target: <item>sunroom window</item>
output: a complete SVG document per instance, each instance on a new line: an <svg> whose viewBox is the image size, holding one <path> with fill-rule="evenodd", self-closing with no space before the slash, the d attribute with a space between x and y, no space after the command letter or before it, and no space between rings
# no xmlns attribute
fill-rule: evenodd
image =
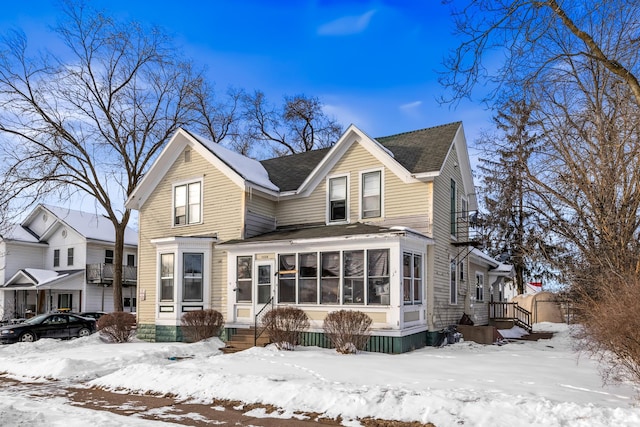
<svg viewBox="0 0 640 427"><path fill-rule="evenodd" d="M367 251L368 279L368 304L379 304L386 305L390 304L390 298L389 289L390 285L389 266L389 249L376 249Z"/></svg>
<svg viewBox="0 0 640 427"><path fill-rule="evenodd" d="M201 182L194 182L191 183L180 185L174 187L174 225L181 225L199 223L201 222Z"/></svg>
<svg viewBox="0 0 640 427"><path fill-rule="evenodd" d="M344 270L343 303L348 304L364 304L364 275L365 271L364 256L364 251L344 251Z"/></svg>
<svg viewBox="0 0 640 427"><path fill-rule="evenodd" d="M340 252L323 252L320 254L321 258L321 304L335 304L339 303L340 266Z"/></svg>
<svg viewBox="0 0 640 427"><path fill-rule="evenodd" d="M414 254L406 252L403 255L403 300L405 305L412 304L417 304L421 303L422 297L423 280L422 267L422 256L419 254Z"/></svg>
<svg viewBox="0 0 640 427"><path fill-rule="evenodd" d="M296 254L281 254L279 257L279 272L278 289L279 303L296 303Z"/></svg>
<svg viewBox="0 0 640 427"><path fill-rule="evenodd" d="M317 303L318 297L318 292L317 267L318 261L317 253L313 252L314 253L303 253L299 254L299 272L298 287L299 303Z"/></svg>

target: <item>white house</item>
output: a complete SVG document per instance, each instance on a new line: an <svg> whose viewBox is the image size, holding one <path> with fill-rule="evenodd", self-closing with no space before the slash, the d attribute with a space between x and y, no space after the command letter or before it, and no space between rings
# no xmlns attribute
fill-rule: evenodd
<svg viewBox="0 0 640 427"><path fill-rule="evenodd" d="M112 311L114 307L112 289L115 233L112 223L105 216L58 207L40 204L21 223L9 227L0 237L0 319L20 318L57 309L77 312L86 311ZM136 299L137 232L128 227L125 233L125 243L123 276L123 303L125 311L135 311Z"/></svg>

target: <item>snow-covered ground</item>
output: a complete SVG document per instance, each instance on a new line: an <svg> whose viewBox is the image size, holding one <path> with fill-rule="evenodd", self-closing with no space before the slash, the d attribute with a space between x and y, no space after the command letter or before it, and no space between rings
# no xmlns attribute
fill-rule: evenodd
<svg viewBox="0 0 640 427"><path fill-rule="evenodd" d="M122 344L104 344L97 335L69 341L46 340L0 346L0 371L8 377L25 381L57 379L59 384L91 386L134 393L164 393L207 403L215 398L274 404L283 409L284 415L298 411L316 412L331 417L343 417L345 425L357 426L357 418L365 417L434 423L437 427L454 426L640 426L640 408L637 404L637 390L631 384L603 385L596 361L574 352L568 326L561 324L536 324L536 330L556 332L550 340L512 342L501 346L487 346L465 342L438 348L431 347L400 355L369 353L346 355L315 347L299 347L294 351L278 351L272 346L223 356L217 348L223 345L218 339L194 344L137 342ZM63 397L28 398L18 390L0 389L0 424L14 426L154 426L171 424L127 417L125 424L119 415L70 406Z"/></svg>

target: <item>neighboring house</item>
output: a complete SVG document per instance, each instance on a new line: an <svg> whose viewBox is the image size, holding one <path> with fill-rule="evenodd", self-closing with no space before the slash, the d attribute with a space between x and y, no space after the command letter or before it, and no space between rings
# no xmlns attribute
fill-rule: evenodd
<svg viewBox="0 0 640 427"><path fill-rule="evenodd" d="M52 310L89 311L113 311L113 272L115 232L112 223L104 216L57 207L39 204L21 224L9 227L0 237L0 319L22 318ZM128 227L125 234L123 301L125 311L135 311L137 272L137 233Z"/></svg>
<svg viewBox="0 0 640 427"><path fill-rule="evenodd" d="M266 305L295 306L304 310L312 322L306 342L321 345L322 321L329 312L342 309L363 311L373 319L372 351L402 352L434 343L441 329L457 322L465 312L486 323L489 286L510 273L494 271L500 264L485 255L471 256L474 247L468 236L475 217L469 213L477 208L473 181L462 123L456 123L375 139L351 125L333 147L262 161L252 160L182 129L177 131L128 200L125 206L139 210L140 256L139 270L138 337L158 341L181 340L180 318L187 311L210 308L223 312L228 333L254 325L257 313Z"/></svg>

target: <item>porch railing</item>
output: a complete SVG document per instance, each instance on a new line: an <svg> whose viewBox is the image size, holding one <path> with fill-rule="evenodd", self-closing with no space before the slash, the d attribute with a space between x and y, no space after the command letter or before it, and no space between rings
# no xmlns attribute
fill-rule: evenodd
<svg viewBox="0 0 640 427"><path fill-rule="evenodd" d="M254 346L257 346L258 339L264 332L268 328L263 324L263 320L266 314L273 309L274 305L274 298L272 295L269 300L261 309L255 316L254 321Z"/></svg>
<svg viewBox="0 0 640 427"><path fill-rule="evenodd" d="M106 284L113 282L114 272L114 265L112 264L98 263L100 264L86 264L86 270L87 282L93 283ZM133 266L122 265L122 278L123 284L135 284L137 281L137 268Z"/></svg>
<svg viewBox="0 0 640 427"><path fill-rule="evenodd" d="M532 317L531 312L521 307L515 302L489 302L489 319L494 320L511 320L517 325L530 332L532 332Z"/></svg>

